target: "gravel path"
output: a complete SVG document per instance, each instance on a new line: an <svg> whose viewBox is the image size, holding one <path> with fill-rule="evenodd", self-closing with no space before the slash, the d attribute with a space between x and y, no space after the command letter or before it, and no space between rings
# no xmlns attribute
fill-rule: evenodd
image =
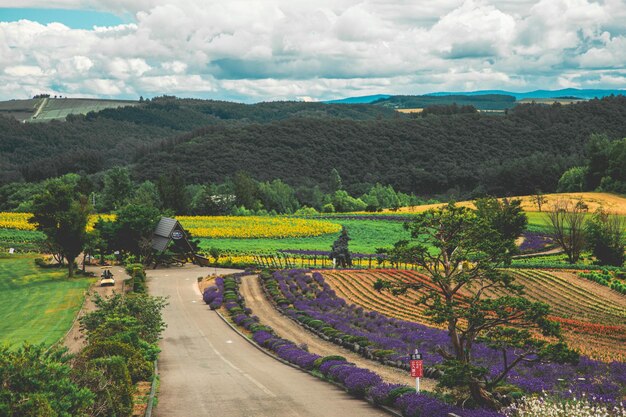
<svg viewBox="0 0 626 417"><path fill-rule="evenodd" d="M102 271L101 267L95 266L88 266L86 270L95 274L98 280L91 285L87 294L85 301L74 322L71 328L63 339L63 345L67 347L70 353L77 353L86 346L86 340L85 336L81 331L78 319L88 313L95 310L96 306L92 300L93 294L98 294L102 297L105 298L113 294L113 292L121 293L123 288L123 281L129 278L124 268L119 266L115 266L110 269L113 274L115 279L115 286L100 287L100 275Z"/></svg>
<svg viewBox="0 0 626 417"><path fill-rule="evenodd" d="M264 294L257 274L243 277L240 287L240 293L246 301L246 306L252 309L253 313L261 319L261 323L271 326L278 335L299 344L306 344L311 352L322 356L337 355L344 356L347 360L356 364L357 366L370 369L380 375L386 382L407 384L414 387L415 381L408 372L383 365L378 362L369 360L349 350L320 338L306 330L289 318L278 312ZM429 378L421 378L420 385L423 390L433 390L437 381Z"/></svg>

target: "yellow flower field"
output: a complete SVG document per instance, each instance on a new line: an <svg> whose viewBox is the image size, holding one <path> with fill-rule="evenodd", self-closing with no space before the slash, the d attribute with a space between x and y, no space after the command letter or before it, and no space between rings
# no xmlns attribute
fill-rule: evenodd
<svg viewBox="0 0 626 417"><path fill-rule="evenodd" d="M190 231L194 237L223 238L240 238L244 239L263 238L277 238L312 237L330 233L335 233L341 230L341 225L327 221L285 217L271 216L179 216L177 218L186 230ZM33 215L29 213L17 213L1 212L0 217L0 228L23 230L35 230L35 226L27 221ZM114 215L108 214L91 215L86 230L91 231L97 221L101 218L108 221L116 219Z"/></svg>
<svg viewBox="0 0 626 417"><path fill-rule="evenodd" d="M0 212L0 228L23 230L30 231L35 230L35 226L27 221L32 217L32 213L22 213ZM116 215L108 214L97 214L90 216L86 229L88 232L93 230L94 225L99 219L103 219L107 221L114 220Z"/></svg>
<svg viewBox="0 0 626 417"><path fill-rule="evenodd" d="M267 238L311 237L331 233L335 233L341 230L341 225L328 221L272 216L179 216L177 218L186 230L190 231L194 237L225 238L240 238L244 239Z"/></svg>

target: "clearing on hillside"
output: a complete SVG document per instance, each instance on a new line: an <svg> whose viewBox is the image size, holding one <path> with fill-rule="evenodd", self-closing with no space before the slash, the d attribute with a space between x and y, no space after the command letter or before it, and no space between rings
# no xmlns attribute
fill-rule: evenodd
<svg viewBox="0 0 626 417"><path fill-rule="evenodd" d="M551 206L557 201L563 200L576 202L582 199L587 205L590 212L594 212L597 208L602 207L607 210L616 214L626 215L626 198L615 194L595 192L580 192L578 193L563 193L543 194L546 200L543 204L542 208L544 211ZM433 208L441 207L446 204L431 204L429 205L403 207L397 210L393 211L395 213L420 213ZM517 196L510 199L522 199L522 207L525 211L532 212L539 212L537 204L533 200L533 196ZM474 201L463 201L457 203L457 205L474 208ZM385 212L393 212L390 210L385 210Z"/></svg>

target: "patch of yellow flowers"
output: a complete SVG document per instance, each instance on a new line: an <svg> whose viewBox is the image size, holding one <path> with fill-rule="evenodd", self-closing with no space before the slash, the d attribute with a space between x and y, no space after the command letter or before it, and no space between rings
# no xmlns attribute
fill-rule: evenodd
<svg viewBox="0 0 626 417"><path fill-rule="evenodd" d="M35 225L27 221L32 217L31 213L0 212L0 228L31 231L35 230ZM115 215L109 214L97 214L90 216L86 229L89 233L92 231L96 222L101 219L107 221L111 221L115 219Z"/></svg>
<svg viewBox="0 0 626 417"><path fill-rule="evenodd" d="M245 239L262 238L288 238L311 237L337 232L341 230L341 225L329 221L297 218L281 216L179 216L177 218L186 230L190 231L194 237L221 238L241 238ZM35 230L35 226L27 221L33 216L29 213L20 213L0 212L0 228L23 230ZM90 216L86 231L91 232L97 220L114 221L115 215L110 214L98 214Z"/></svg>
<svg viewBox="0 0 626 417"><path fill-rule="evenodd" d="M245 239L262 238L273 238L312 237L330 233L335 233L341 230L341 225L328 221L276 216L178 216L177 218L186 230L190 231L194 237L223 238L241 238Z"/></svg>

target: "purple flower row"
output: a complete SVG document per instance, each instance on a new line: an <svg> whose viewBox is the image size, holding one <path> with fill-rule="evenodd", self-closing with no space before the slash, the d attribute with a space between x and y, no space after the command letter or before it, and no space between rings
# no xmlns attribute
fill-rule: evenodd
<svg viewBox="0 0 626 417"><path fill-rule="evenodd" d="M291 341L278 337L270 327L262 325L258 317L252 315L252 311L245 307L245 301L238 292L238 284L242 274L237 274L215 283L217 289L206 289L204 294L208 296L220 291L225 294L232 293L237 297L238 302L227 302L225 306L235 324L253 333L252 337L255 342L273 352L279 357L308 371L316 370L325 377L342 385L351 394L359 398L370 397L376 404L385 405L393 405L400 409L405 417L443 417L452 412L462 417L505 417L501 414L482 410L466 410L446 404L440 400L427 394L420 394L412 393L412 389L404 385L384 383L380 376L371 370L360 368L340 357L323 357L311 353ZM225 283L228 289L224 291Z"/></svg>
<svg viewBox="0 0 626 417"><path fill-rule="evenodd" d="M425 365L434 365L442 362L441 356L434 350L439 346L450 346L449 337L445 331L414 323L387 317L377 312L369 312L338 297L320 273L301 270L277 271L272 277L281 293L278 302L284 313L293 319L328 334L333 341L343 343L347 340L360 345L359 351L365 355L378 352L385 355L386 361L406 363L409 354L417 347L422 352ZM584 392L589 398L595 397L597 401L619 402L626 388L626 364L621 362L604 363L582 356L577 366L543 363L518 365L508 376L508 382L516 385L526 392L538 393L546 390L562 397L579 396ZM473 356L479 364L488 368L492 376L498 375L502 368L502 354L482 344L476 344L473 349ZM265 286L273 286L267 280Z"/></svg>
<svg viewBox="0 0 626 417"><path fill-rule="evenodd" d="M520 251L524 253L532 253L539 252L546 249L546 247L554 244L553 238L548 235L542 233L532 232L527 231L522 234L524 239L522 243L519 247Z"/></svg>

